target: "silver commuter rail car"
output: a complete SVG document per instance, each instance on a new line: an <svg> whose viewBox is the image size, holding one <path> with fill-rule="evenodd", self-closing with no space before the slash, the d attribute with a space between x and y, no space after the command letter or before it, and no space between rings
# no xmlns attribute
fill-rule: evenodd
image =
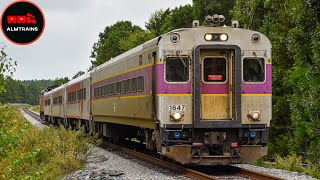
<svg viewBox="0 0 320 180"><path fill-rule="evenodd" d="M268 135L271 117L272 97L271 44L267 37L256 31L232 27L222 26L218 27L198 27L177 29L153 39L118 56L97 67L90 72L59 87L41 95L41 102L44 106L42 114L45 120L76 129L83 125L86 131L112 139L116 141L125 138L136 138L146 144L146 148L153 150L180 163L185 164L214 165L236 163L250 163L266 155Z"/></svg>

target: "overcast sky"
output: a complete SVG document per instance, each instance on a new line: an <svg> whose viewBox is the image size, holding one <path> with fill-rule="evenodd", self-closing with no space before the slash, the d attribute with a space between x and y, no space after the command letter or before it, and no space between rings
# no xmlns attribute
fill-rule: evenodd
<svg viewBox="0 0 320 180"><path fill-rule="evenodd" d="M86 71L90 66L90 55L93 43L97 41L99 32L102 32L106 26L110 26L120 20L130 20L134 25L138 25L145 29L144 25L148 20L152 13L160 9L173 8L177 6L188 4L192 4L192 0L68 0L64 1L48 0L32 0L41 8L45 16L46 22L46 26L44 32L38 41L30 45L24 46L15 45L5 39L2 33L0 33L0 42L5 42L7 47L6 51L9 56L18 62L17 70L14 75L14 79L24 80L35 79L54 79L57 77L67 77L71 78L74 74L80 70ZM7 5L14 0L0 0L0 9L2 13Z"/></svg>

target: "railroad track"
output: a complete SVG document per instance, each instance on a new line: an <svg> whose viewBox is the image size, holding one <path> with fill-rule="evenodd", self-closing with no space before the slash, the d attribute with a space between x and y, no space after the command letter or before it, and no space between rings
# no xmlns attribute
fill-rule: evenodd
<svg viewBox="0 0 320 180"><path fill-rule="evenodd" d="M111 150L116 150L128 155L155 165L161 167L165 169L168 169L193 179L209 180L222 179L231 179L225 176L220 178L219 179L219 175L210 175L210 167L207 167L206 170L201 170L201 168L198 168L194 169L185 167L168 162L145 154L134 150L128 149L128 148L111 143L104 141L103 144L104 146L113 149ZM284 179L277 177L246 169L243 168L233 167L230 169L234 169L234 172L229 173L233 177L236 175L240 178L245 178L259 180L284 180ZM41 123L47 125L48 125L48 123L42 120L39 115L29 110L30 109L22 109L22 110L32 117L37 120ZM238 178L231 178L233 179L237 179Z"/></svg>
<svg viewBox="0 0 320 180"><path fill-rule="evenodd" d="M29 109L25 108L22 108L22 109L25 113L29 115L36 120L43 124L48 126L49 124L49 123L41 119L40 116Z"/></svg>

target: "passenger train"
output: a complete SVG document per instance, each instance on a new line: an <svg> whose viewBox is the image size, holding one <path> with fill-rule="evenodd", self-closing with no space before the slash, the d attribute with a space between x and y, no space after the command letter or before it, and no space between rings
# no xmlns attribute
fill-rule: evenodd
<svg viewBox="0 0 320 180"><path fill-rule="evenodd" d="M195 20L192 28L177 29L150 40L118 56L113 58L89 72L58 87L44 90L40 94L41 118L54 124L61 124L68 128L77 129L83 126L85 131L115 140L123 138L135 138L144 143L147 149L156 151L160 154L182 164L215 165L222 165L238 163L250 163L266 155L269 128L272 115L272 75L271 44L267 37L259 32L246 29L238 28L236 22L231 26L218 26L216 22L223 21L224 17L215 15L207 18L213 22L214 26L199 26Z"/></svg>

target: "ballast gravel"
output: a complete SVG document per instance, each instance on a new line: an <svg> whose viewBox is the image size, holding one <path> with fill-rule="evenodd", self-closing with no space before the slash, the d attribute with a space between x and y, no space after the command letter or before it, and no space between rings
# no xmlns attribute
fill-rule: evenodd
<svg viewBox="0 0 320 180"><path fill-rule="evenodd" d="M87 165L83 169L78 171L63 178L65 180L112 180L135 179L151 179L180 180L186 180L191 179L179 174L175 173L169 170L163 169L143 161L139 160L127 155L107 150L97 147L93 147L87 160Z"/></svg>
<svg viewBox="0 0 320 180"><path fill-rule="evenodd" d="M282 178L290 180L317 180L317 179L307 175L304 173L293 172L285 170L278 169L272 168L267 168L256 166L249 164L236 164L232 166L234 166L251 170L266 174Z"/></svg>

